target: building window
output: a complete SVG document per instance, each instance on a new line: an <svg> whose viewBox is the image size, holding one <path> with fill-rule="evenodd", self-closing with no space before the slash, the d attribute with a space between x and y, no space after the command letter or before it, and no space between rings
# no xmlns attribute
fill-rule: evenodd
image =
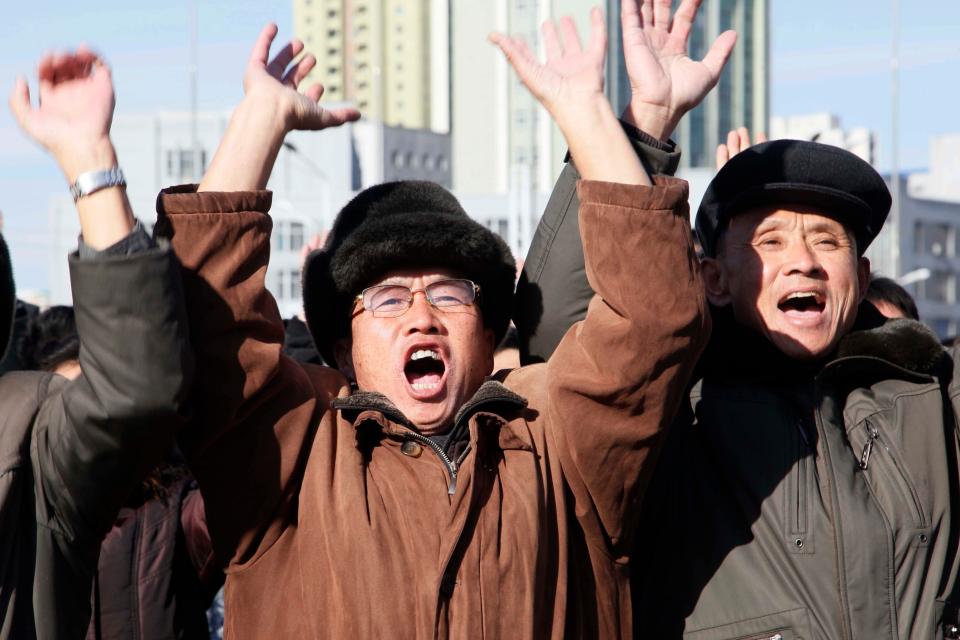
<svg viewBox="0 0 960 640"><path fill-rule="evenodd" d="M502 218L497 220L497 228L496 232L503 238L506 238L508 234L508 221Z"/></svg>
<svg viewBox="0 0 960 640"><path fill-rule="evenodd" d="M392 161L394 166L398 168L403 168L405 165L405 161L404 154L399 151L395 150L392 154Z"/></svg>
<svg viewBox="0 0 960 640"><path fill-rule="evenodd" d="M273 242L273 249L276 251L284 251L286 248L286 223L282 221L277 221L274 226L272 238Z"/></svg>
<svg viewBox="0 0 960 640"><path fill-rule="evenodd" d="M952 302L950 293L952 288L953 274L945 271L933 271L929 278L918 283L917 288L918 297L922 300L937 303L948 303Z"/></svg>
<svg viewBox="0 0 960 640"><path fill-rule="evenodd" d="M928 321L931 328L932 328L939 338L944 339L954 335L951 324L951 320L946 318L933 318Z"/></svg>
<svg viewBox="0 0 960 640"><path fill-rule="evenodd" d="M922 255L944 257L953 255L953 248L950 241L953 230L949 224L944 223L916 222L915 227L915 253Z"/></svg>
<svg viewBox="0 0 960 640"><path fill-rule="evenodd" d="M201 175L207 169L207 155L204 149L199 150L199 157L200 167L198 172L194 171L194 149L177 149L175 150L168 150L166 154L166 163L167 175L171 178L177 180L188 180L193 179Z"/></svg>
<svg viewBox="0 0 960 640"><path fill-rule="evenodd" d="M276 274L275 284L274 289L275 295L278 299L283 300L286 298L286 290L287 272L283 271L278 271Z"/></svg>
<svg viewBox="0 0 960 640"><path fill-rule="evenodd" d="M289 246L290 250L300 250L304 245L304 225L299 222L292 222L290 225L290 237Z"/></svg>
<svg viewBox="0 0 960 640"><path fill-rule="evenodd" d="M289 290L288 299L294 300L298 298L300 294L299 288L300 282L300 273L295 270L289 272L288 285L288 292Z"/></svg>

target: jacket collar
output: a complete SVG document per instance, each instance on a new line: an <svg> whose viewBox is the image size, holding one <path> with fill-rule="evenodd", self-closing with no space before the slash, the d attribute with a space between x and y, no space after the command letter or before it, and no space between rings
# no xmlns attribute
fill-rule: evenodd
<svg viewBox="0 0 960 640"><path fill-rule="evenodd" d="M886 320L871 303L863 302L858 309L857 319L851 332L842 338L835 352L828 357L815 361L801 361L788 357L760 334L736 322L729 308L711 308L714 330L709 344L698 366L698 378L711 373L722 376L754 379L770 382L792 382L812 379L827 365L838 360L852 358L869 358L883 361L916 374L932 375L942 363L946 353L933 332L920 322L904 319Z"/></svg>
<svg viewBox="0 0 960 640"><path fill-rule="evenodd" d="M526 399L512 391L497 380L486 380L470 399L457 412L451 432L451 441L459 439L459 433L467 434L466 427L470 417L482 410L497 414L525 408L528 403ZM385 396L378 392L358 391L349 396L337 398L332 403L333 408L341 412L353 425L357 426L359 417L366 412L371 411L381 414L389 420L415 431L419 429Z"/></svg>

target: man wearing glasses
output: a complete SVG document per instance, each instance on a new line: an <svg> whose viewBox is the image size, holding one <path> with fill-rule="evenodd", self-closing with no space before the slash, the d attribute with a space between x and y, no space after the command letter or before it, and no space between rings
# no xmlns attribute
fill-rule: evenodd
<svg viewBox="0 0 960 640"><path fill-rule="evenodd" d="M548 62L543 66L512 38L494 38L522 79L562 128L583 178L578 188L587 271L598 293L585 320L568 334L549 364L492 374L494 350L508 328L515 279L515 263L504 241L468 217L454 197L435 183L386 183L359 193L338 215L324 248L310 255L304 269L304 311L319 352L336 369L296 363L282 355L282 321L264 285L270 236L270 193L263 191L285 134L292 129L323 129L359 117L353 109L326 110L317 104L322 88L296 89L315 61L310 55L286 70L303 45L294 41L268 61L276 26L264 29L247 66L244 101L238 106L216 155L200 186L169 189L160 196L161 222L180 259L198 366L195 422L180 441L203 491L213 546L227 567L225 635L246 638L516 638L631 637L629 560L636 513L663 438L708 332L705 298L696 265L686 210L687 185L671 178L652 184L602 92L605 47L604 18L595 10L589 44L582 49L569 18L559 24L547 23ZM733 41L728 38L700 83L694 105L715 81ZM697 4L688 2L675 24L690 26ZM669 3L659 3L657 17L669 24Z"/></svg>

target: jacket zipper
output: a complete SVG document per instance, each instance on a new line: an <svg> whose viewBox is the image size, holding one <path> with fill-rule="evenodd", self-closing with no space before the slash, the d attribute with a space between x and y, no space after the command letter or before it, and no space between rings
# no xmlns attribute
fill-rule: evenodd
<svg viewBox="0 0 960 640"><path fill-rule="evenodd" d="M866 471L875 443L880 445L887 455L900 477L902 483L895 483L901 485L901 491L905 485L906 499L912 501L917 522L921 528L927 525L918 495L894 452L885 443L881 437L878 429L871 424L869 420L865 420L865 427L869 438L862 449L860 461L860 468Z"/></svg>
<svg viewBox="0 0 960 640"><path fill-rule="evenodd" d="M427 446L434 451L434 452L445 466L447 470L449 478L448 487L448 495L454 495L456 491L458 469L459 465L465 457L470 448L468 446L463 454L459 457L457 461L451 460L444 450L432 440L414 431L410 431L404 436L415 440Z"/></svg>
<svg viewBox="0 0 960 640"><path fill-rule="evenodd" d="M842 536L842 530L837 521L839 517L839 501L835 479L827 474L830 485L830 498L831 510L834 515L833 521L834 533L835 558L838 578L838 593L843 613L841 621L844 639L852 639L849 598L845 588L846 574L842 559L844 542ZM823 395L819 381L815 381L814 396L817 401L817 407L814 413L815 424L819 438L825 438L826 429L823 424L823 419L819 407L819 400ZM833 468L832 455L828 444L824 449L825 462L828 469Z"/></svg>

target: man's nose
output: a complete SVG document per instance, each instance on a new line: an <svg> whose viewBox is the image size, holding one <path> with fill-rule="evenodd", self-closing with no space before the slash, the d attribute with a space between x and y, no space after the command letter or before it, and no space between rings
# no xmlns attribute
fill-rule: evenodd
<svg viewBox="0 0 960 640"><path fill-rule="evenodd" d="M815 250L803 239L800 239L795 242L791 243L789 250L788 265L788 273L797 273L807 275L813 275L822 273L822 266Z"/></svg>
<svg viewBox="0 0 960 640"><path fill-rule="evenodd" d="M403 317L406 324L405 330L409 334L415 333L434 334L439 332L439 322L437 309L427 300L426 293L421 290L412 292L412 299L409 308Z"/></svg>

